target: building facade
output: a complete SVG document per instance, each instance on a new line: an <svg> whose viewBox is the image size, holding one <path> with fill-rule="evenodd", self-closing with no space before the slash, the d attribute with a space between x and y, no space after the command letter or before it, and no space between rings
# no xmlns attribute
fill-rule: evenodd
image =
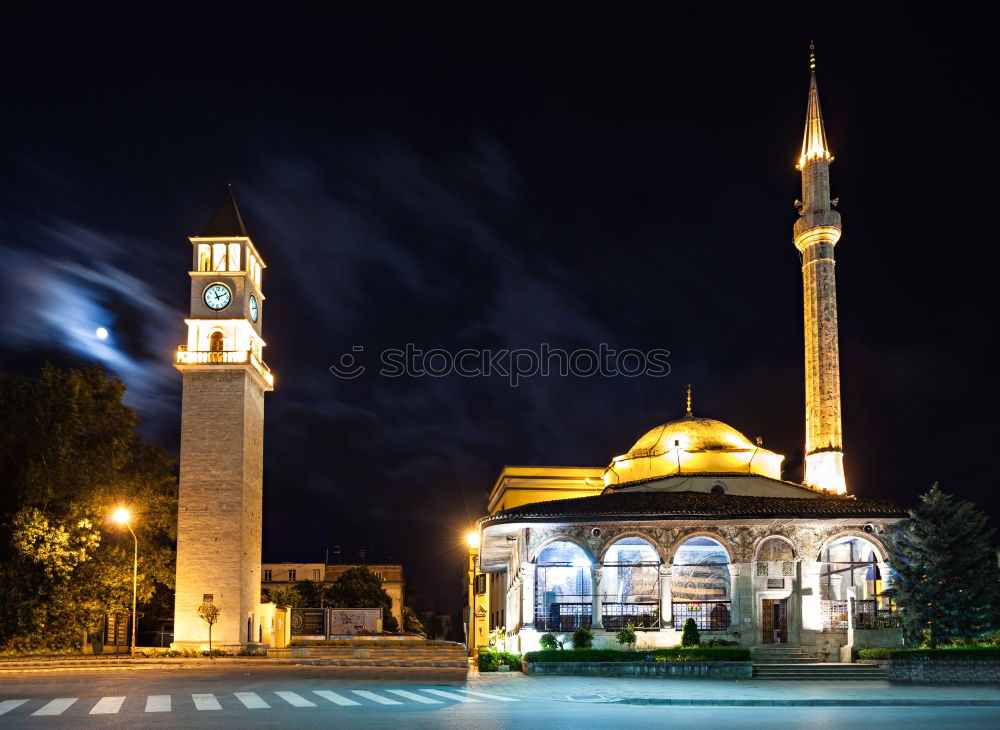
<svg viewBox="0 0 1000 730"><path fill-rule="evenodd" d="M478 521L478 539L470 548L470 606L477 607L470 621L470 651L483 644L489 629L503 626L519 651L537 650L541 633L568 633L581 626L594 631L596 646L615 646L615 632L630 623L639 631L639 646L677 646L684 623L692 618L706 639L719 638L752 647L775 644L799 645L825 661L849 660L856 648L899 645L902 638L894 605L886 593L892 577L881 535L907 514L892 503L857 499L849 494L844 474L834 256L842 229L829 181L830 155L820 105L812 55L806 122L800 159L803 196L792 235L803 264L806 408L805 476L802 485L782 479L782 457L719 420L694 416L689 387L686 411L678 418L648 430L630 450L598 468L520 467L505 469L489 495L487 516Z"/></svg>
<svg viewBox="0 0 1000 730"><path fill-rule="evenodd" d="M263 312L262 272L265 265L246 230L230 189L201 236L190 237L193 248L187 341L177 351L174 365L183 375L174 641L178 647L208 645L208 626L198 615L198 606L206 601L222 609L212 632L214 645L235 647L260 642L264 632L259 607L262 516L262 489L264 394L273 389L274 378L261 356L265 343L261 335Z"/></svg>

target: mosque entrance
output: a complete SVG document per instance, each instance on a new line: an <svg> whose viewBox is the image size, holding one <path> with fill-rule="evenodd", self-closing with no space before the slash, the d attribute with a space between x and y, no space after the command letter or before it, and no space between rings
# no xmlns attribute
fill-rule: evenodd
<svg viewBox="0 0 1000 730"><path fill-rule="evenodd" d="M774 644L787 643L787 599L763 599L763 619L762 644Z"/></svg>

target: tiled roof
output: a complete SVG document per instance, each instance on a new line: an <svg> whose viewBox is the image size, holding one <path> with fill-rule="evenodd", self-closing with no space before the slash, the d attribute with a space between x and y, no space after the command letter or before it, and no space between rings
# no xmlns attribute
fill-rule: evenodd
<svg viewBox="0 0 1000 730"><path fill-rule="evenodd" d="M839 497L792 498L786 497L765 497L697 492L624 492L527 504L500 512L482 520L483 527L498 523L526 521L579 521L629 518L718 519L776 517L831 518L844 516L907 517L906 511L892 502L877 500L862 500Z"/></svg>

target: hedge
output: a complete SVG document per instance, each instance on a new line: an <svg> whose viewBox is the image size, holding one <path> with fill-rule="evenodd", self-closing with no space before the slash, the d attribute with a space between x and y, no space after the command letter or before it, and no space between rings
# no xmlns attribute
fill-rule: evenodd
<svg viewBox="0 0 1000 730"><path fill-rule="evenodd" d="M1000 647L944 647L933 649L926 648L920 649L898 649L876 648L863 649L859 651L859 657L863 659L878 660L913 660L928 661L932 660L943 661L967 661L1000 660Z"/></svg>
<svg viewBox="0 0 1000 730"><path fill-rule="evenodd" d="M520 669L521 655L516 653L495 651L484 648L480 650L478 657L478 667L480 672L493 672L498 671L501 664L504 664L516 671Z"/></svg>
<svg viewBox="0 0 1000 730"><path fill-rule="evenodd" d="M644 661L648 654L652 654L655 661L683 662L688 661L749 661L752 653L746 648L672 647L655 649L648 651L630 651L611 649L581 649L547 650L526 653L523 658L528 662L627 662Z"/></svg>

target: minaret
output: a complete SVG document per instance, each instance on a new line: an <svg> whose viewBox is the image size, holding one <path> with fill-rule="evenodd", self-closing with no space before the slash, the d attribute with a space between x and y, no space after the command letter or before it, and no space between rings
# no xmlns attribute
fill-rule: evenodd
<svg viewBox="0 0 1000 730"><path fill-rule="evenodd" d="M208 626L198 613L198 605L208 601L222 610L212 632L213 646L235 648L258 642L261 636L259 603L260 585L264 393L273 389L273 376L262 360L263 340L261 336L263 298L261 280L264 263L250 240L230 188L202 235L189 238L193 246L187 344L177 349L175 365L183 377L174 634L176 647L207 646Z"/></svg>
<svg viewBox="0 0 1000 730"><path fill-rule="evenodd" d="M843 464L838 332L834 248L841 236L841 218L830 195L829 166L834 159L828 148L816 82L814 46L810 44L810 65L811 75L804 135L798 166L802 179L802 200L796 202L800 215L793 228L794 243L801 255L804 296L806 414L805 484L839 494L847 493Z"/></svg>

